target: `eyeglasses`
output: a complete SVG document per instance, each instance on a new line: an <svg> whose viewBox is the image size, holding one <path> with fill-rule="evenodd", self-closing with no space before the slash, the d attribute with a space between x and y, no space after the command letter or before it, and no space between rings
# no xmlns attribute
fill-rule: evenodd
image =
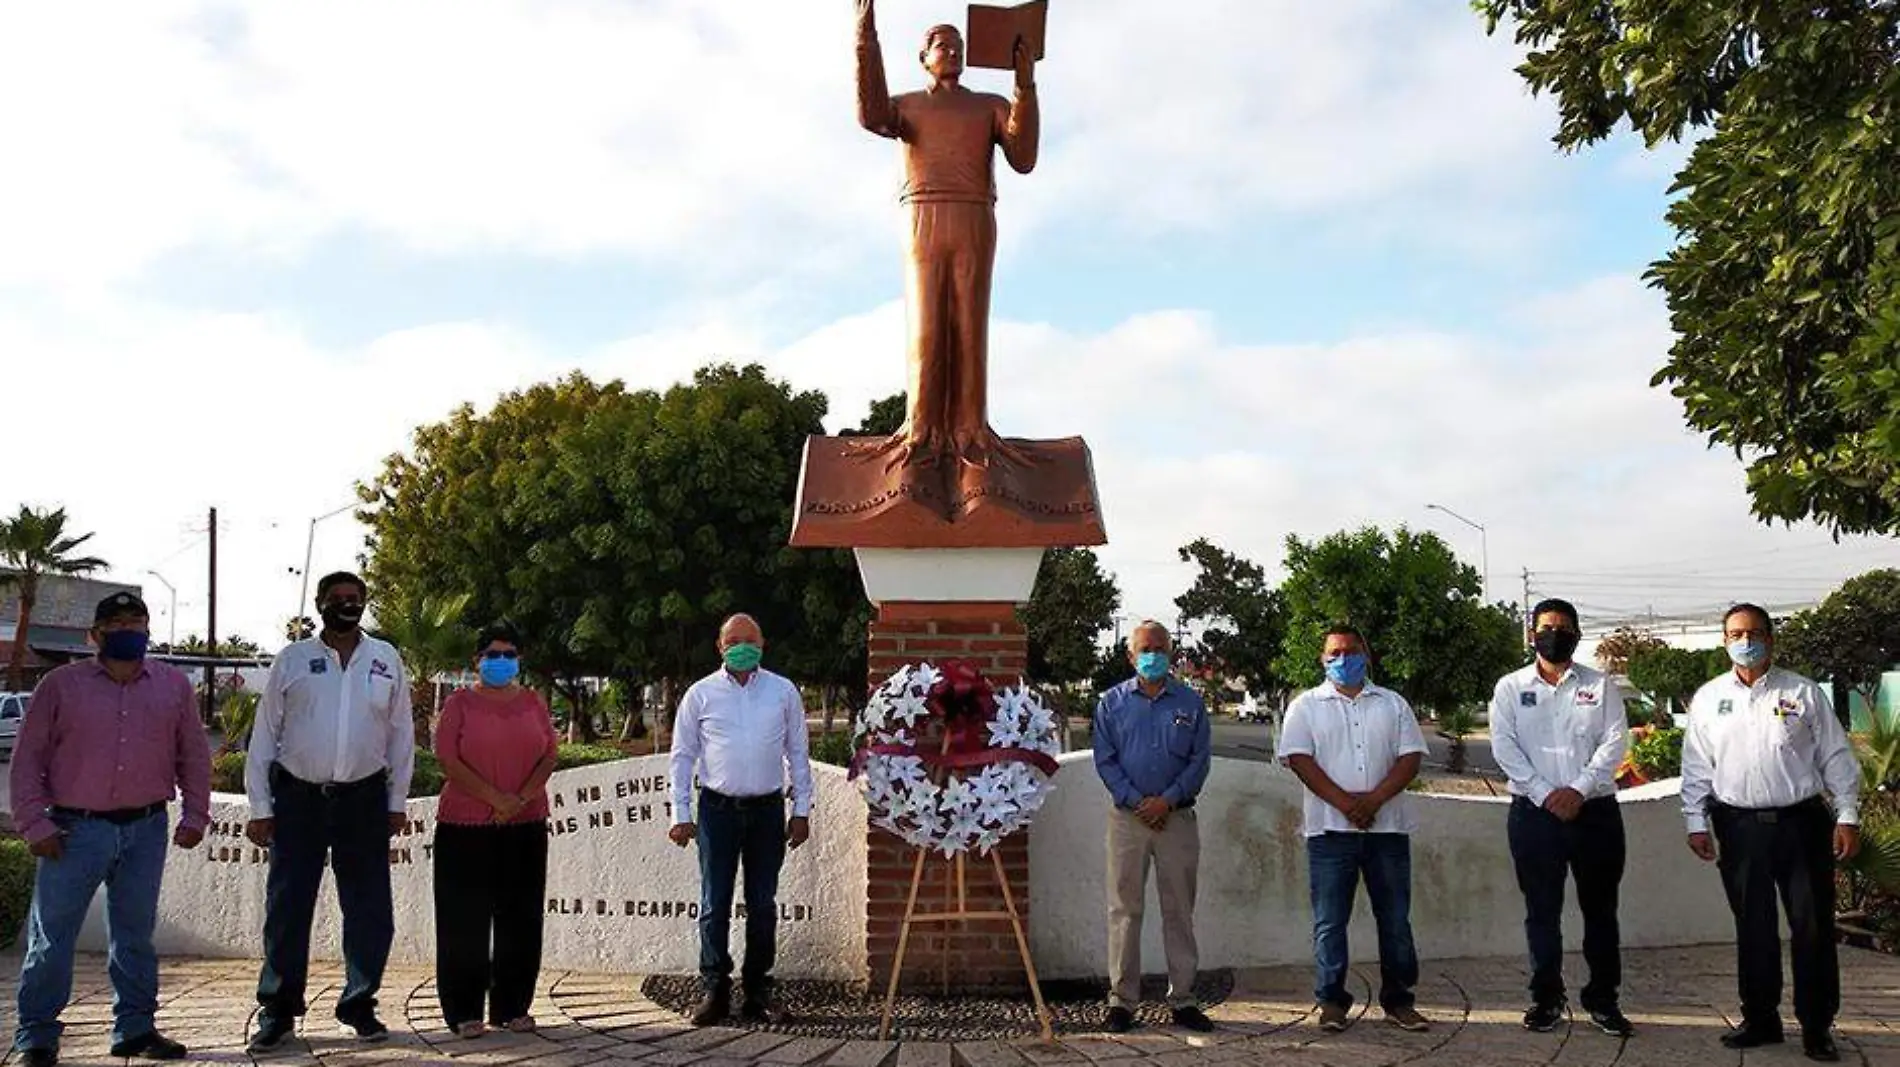
<svg viewBox="0 0 1900 1067"><path fill-rule="evenodd" d="M512 660L518 658L518 651L514 650L501 650L492 649L484 651L480 657L485 660L506 659Z"/></svg>

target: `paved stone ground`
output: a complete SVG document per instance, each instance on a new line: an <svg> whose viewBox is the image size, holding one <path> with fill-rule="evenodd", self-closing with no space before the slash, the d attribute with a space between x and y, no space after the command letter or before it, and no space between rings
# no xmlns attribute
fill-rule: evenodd
<svg viewBox="0 0 1900 1067"><path fill-rule="evenodd" d="M1308 971L1291 967L1241 973L1233 998L1212 1012L1222 1029L1208 1036L1152 1028L1121 1037L1080 1034L1049 1045L1033 1039L954 1043L838 1041L718 1028L696 1031L638 994L639 979L568 972L546 972L535 1010L542 1027L534 1036L493 1034L464 1042L442 1028L427 970L401 967L390 974L384 1007L395 1032L384 1045L362 1046L338 1033L328 1018L341 976L334 966L313 974L313 1008L302 1037L258 1062L279 1067L369 1067L380 1064L438 1067L894 1067L1197 1067L1227 1063L1327 1067L1530 1067L1626 1067L1805 1063L1797 1043L1740 1055L1720 1048L1715 1039L1731 1021L1734 992L1729 948L1631 951L1626 960L1625 1009L1641 1030L1628 1042L1605 1037L1579 1019L1549 1034L1530 1034L1519 1027L1524 972L1516 959L1428 962L1419 1005L1437 1024L1429 1034L1403 1034L1361 1008L1344 1034L1322 1034L1310 1016ZM161 1028L193 1048L193 1064L249 1064L243 1045L251 1015L255 962L181 959L165 964ZM1845 1004L1838 1031L1844 1062L1900 1067L1900 959L1843 949ZM107 1064L110 993L102 958L83 958L62 1056L65 1064ZM0 1024L11 1033L18 957L0 958ZM1377 969L1356 971L1357 994L1363 1002Z"/></svg>

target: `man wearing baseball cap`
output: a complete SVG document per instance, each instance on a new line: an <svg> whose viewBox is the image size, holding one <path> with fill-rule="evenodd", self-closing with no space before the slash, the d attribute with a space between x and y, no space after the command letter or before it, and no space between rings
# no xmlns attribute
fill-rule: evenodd
<svg viewBox="0 0 1900 1067"><path fill-rule="evenodd" d="M37 685L21 726L9 779L14 819L38 862L18 995L18 1022L14 1045L25 1067L56 1065L61 1013L70 1001L76 940L98 887L105 886L114 1018L111 1053L114 1058L181 1059L187 1050L155 1029L159 974L153 938L166 851L167 805L176 792L183 795L183 814L171 841L184 850L199 845L209 821L210 751L190 681L171 665L146 660L150 614L138 596L121 591L98 603L91 635L98 656L54 669Z"/></svg>

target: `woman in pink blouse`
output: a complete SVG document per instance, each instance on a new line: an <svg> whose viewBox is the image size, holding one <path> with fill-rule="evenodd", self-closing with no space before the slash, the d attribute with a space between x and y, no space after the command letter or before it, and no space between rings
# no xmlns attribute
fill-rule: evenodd
<svg viewBox="0 0 1900 1067"><path fill-rule="evenodd" d="M512 625L503 621L485 628L478 637L475 663L481 684L452 694L442 709L434 747L447 780L439 801L434 856L438 994L446 1022L459 1035L472 1038L484 1032L484 999L488 1024L521 1033L535 1028L529 1013L540 965L547 858L548 780L556 764L557 739L546 705L536 693L518 684L520 636Z"/></svg>

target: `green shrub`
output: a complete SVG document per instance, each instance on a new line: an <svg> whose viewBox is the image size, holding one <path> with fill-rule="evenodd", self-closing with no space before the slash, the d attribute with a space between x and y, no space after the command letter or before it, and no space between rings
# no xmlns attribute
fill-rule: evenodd
<svg viewBox="0 0 1900 1067"><path fill-rule="evenodd" d="M558 746L556 770L560 770L612 762L629 758L625 752L613 745L599 744L564 743Z"/></svg>
<svg viewBox="0 0 1900 1067"><path fill-rule="evenodd" d="M848 767L855 753L850 731L838 730L830 733L819 734L810 741L810 757L814 761L842 767Z"/></svg>
<svg viewBox="0 0 1900 1067"><path fill-rule="evenodd" d="M242 751L220 753L213 758L212 767L212 789L217 792L242 794L246 792L245 779L246 753Z"/></svg>
<svg viewBox="0 0 1900 1067"><path fill-rule="evenodd" d="M415 752L414 768L408 794L410 798L437 796L441 793L445 780L441 765L434 753L420 749Z"/></svg>
<svg viewBox="0 0 1900 1067"><path fill-rule="evenodd" d="M1631 749L1631 758L1646 780L1655 781L1680 776L1683 732L1679 727L1655 730L1648 735L1634 740Z"/></svg>
<svg viewBox="0 0 1900 1067"><path fill-rule="evenodd" d="M24 841L17 838L0 839L0 951L11 947L22 929L29 909L34 881L35 862Z"/></svg>

